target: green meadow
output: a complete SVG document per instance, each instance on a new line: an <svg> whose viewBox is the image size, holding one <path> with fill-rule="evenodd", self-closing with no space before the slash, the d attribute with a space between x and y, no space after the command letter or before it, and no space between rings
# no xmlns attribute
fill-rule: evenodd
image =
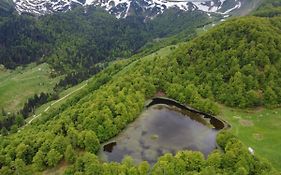
<svg viewBox="0 0 281 175"><path fill-rule="evenodd" d="M281 154L280 150L281 146L281 108L271 109L260 108L247 110L236 109L230 108L223 106L221 106L222 114L222 118L224 119L232 125L231 131L249 147L254 148L255 154L263 157L268 159L273 165L277 170L281 170Z"/></svg>
<svg viewBox="0 0 281 175"><path fill-rule="evenodd" d="M15 112L21 109L28 98L33 97L36 93L38 94L42 92L51 92L56 83L58 82L60 77L55 78L51 78L51 69L48 64L44 63L39 65L31 64L25 67L20 67L15 70L8 70L1 67L0 70L0 108L4 108L8 112Z"/></svg>

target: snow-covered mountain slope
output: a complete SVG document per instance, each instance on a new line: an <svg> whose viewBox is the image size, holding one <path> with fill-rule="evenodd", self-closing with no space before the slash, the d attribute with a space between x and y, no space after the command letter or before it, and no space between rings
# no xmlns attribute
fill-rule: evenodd
<svg viewBox="0 0 281 175"><path fill-rule="evenodd" d="M142 15L149 17L153 17L158 14L163 13L165 9L172 8L177 8L181 10L188 11L200 10L207 12L214 12L218 13L227 14L235 10L240 8L244 1L248 0L14 0L16 6L16 10L20 13L26 12L34 14L41 15L50 13L58 11L66 11L78 6L85 6L92 5L99 6L105 9L110 13L114 15L119 18L123 18L133 14Z"/></svg>

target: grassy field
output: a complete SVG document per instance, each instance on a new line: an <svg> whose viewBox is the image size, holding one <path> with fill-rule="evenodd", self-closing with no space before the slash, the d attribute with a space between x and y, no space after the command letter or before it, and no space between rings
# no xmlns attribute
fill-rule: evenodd
<svg viewBox="0 0 281 175"><path fill-rule="evenodd" d="M41 114L48 113L49 111L49 109L56 109L60 107L70 96L75 95L77 93L86 86L88 81L86 80L77 85L67 89L63 91L59 94L59 99L57 100L50 101L35 109L34 115L27 118L26 120L27 124L29 121L34 119L34 117L38 118L36 117Z"/></svg>
<svg viewBox="0 0 281 175"><path fill-rule="evenodd" d="M247 146L251 147L255 150L255 154L259 155L268 159L273 165L277 170L281 170L281 150L280 152L281 146L281 108L273 109L268 109L260 108L253 110L243 110L230 108L221 106L222 112L222 117L232 125L231 131L243 141Z"/></svg>
<svg viewBox="0 0 281 175"><path fill-rule="evenodd" d="M31 64L24 68L18 68L15 70L8 70L1 68L0 71L0 109L3 108L9 112L15 112L22 108L27 99L32 96L36 93L38 94L42 92L50 92L58 81L60 77L54 78L55 79L50 78L51 69L48 64L45 63L40 65Z"/></svg>

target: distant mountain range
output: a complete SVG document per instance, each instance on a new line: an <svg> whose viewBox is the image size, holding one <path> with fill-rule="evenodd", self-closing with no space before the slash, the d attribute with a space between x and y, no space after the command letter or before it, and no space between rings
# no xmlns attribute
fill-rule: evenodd
<svg viewBox="0 0 281 175"><path fill-rule="evenodd" d="M198 10L203 11L209 13L218 13L226 15L237 10L247 2L247 0L13 0L15 4L15 8L18 13L29 13L37 15L42 15L57 12L64 12L72 9L79 6L87 6L92 5L101 7L108 11L109 13L114 15L118 18L124 18L131 15L140 15L148 18L152 18L159 14L163 13L167 9L172 8L176 8L180 10L187 11L193 11Z"/></svg>

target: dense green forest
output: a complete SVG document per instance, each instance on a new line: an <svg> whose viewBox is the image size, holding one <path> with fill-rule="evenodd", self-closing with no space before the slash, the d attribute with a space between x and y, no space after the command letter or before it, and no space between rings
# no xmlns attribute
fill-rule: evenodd
<svg viewBox="0 0 281 175"><path fill-rule="evenodd" d="M86 9L80 7L66 13L58 13L51 15L42 16L37 18L26 15L12 15L8 18L0 18L0 39L1 43L0 52L0 64L4 64L7 68L14 68L19 65L37 61L46 61L52 65L57 71L64 72L71 72L76 70L87 69L99 62L111 60L122 57L127 57L135 53L147 42L155 38L168 36L188 29L190 33L195 32L191 30L209 21L207 15L201 12L184 12L176 10L170 10L149 22L145 22L142 17L133 16L119 20L105 11L94 7L90 7ZM181 20L172 20L176 18Z"/></svg>
<svg viewBox="0 0 281 175"><path fill-rule="evenodd" d="M257 156L251 155L240 141L227 134L218 137L218 143L224 151L216 151L205 160L201 153L195 152L179 152L174 156L167 154L160 158L156 164L150 169L146 162L138 166L134 165L130 158L126 158L122 164L114 163L101 163L95 155L101 144L118 134L141 113L146 100L152 97L159 91L164 92L167 96L206 112L218 114L220 110L214 101L237 107L248 107L262 105L275 106L280 104L280 91L278 85L280 81L280 17L270 18L246 17L231 20L222 24L203 35L186 44L168 47L146 57L134 57L130 59L116 61L95 76L85 89L77 95L70 99L61 107L43 115L31 125L25 127L21 132L5 137L1 137L0 150L1 174L25 173L29 174L35 171L41 171L49 167L53 167L62 161L67 161L71 166L66 170L66 174L80 173L115 174L125 173L130 174L144 174L149 171L153 174L176 174L180 173L201 174L234 174L273 174L271 165ZM272 35L273 31L277 35Z"/></svg>
<svg viewBox="0 0 281 175"><path fill-rule="evenodd" d="M72 165L66 170L66 174L82 173L89 174L93 173L98 174L118 174L122 173L135 174L145 174L149 171L154 174L198 173L207 173L210 171L214 174L220 173L231 174L234 172L248 174L267 174L274 170L269 163L249 154L246 147L231 135L227 134L218 137L218 142L224 151L215 151L206 161L202 154L197 152L180 152L174 157L168 154L160 158L158 162L150 169L148 164L144 162L137 167L130 158L125 158L122 164L114 163L101 163L94 154L99 148L100 144L120 132L127 124L135 119L142 109L146 98L152 96L156 91L156 86L150 83L153 81L158 81L157 76L160 72L159 66L155 71L149 67L145 69L149 64L153 63L152 67L157 67L158 64L157 59L164 59L167 57L157 58L152 56L143 59L137 62L133 62L129 60L120 61L110 66L99 74L94 79L84 91L64 104L61 108L43 116L32 125L28 126L19 133L5 137L1 137L1 174L11 174L16 173L25 174L31 174L35 171L41 171L48 167L52 167L56 165L63 159ZM143 74L149 74L152 78L143 79ZM79 150L85 150L82 155L77 157Z"/></svg>
<svg viewBox="0 0 281 175"><path fill-rule="evenodd" d="M186 82L192 82L197 87L202 87L202 91L200 94L206 97L213 98L218 101L234 107L250 107L263 105L270 106L278 106L281 102L280 86L281 81L280 77L281 63L281 49L280 51L281 38L280 27L281 17L268 18L245 17L226 22L184 46L179 49L175 55L177 62L176 66L177 68L178 76L182 76ZM188 75L181 73L179 67L185 68Z"/></svg>
<svg viewBox="0 0 281 175"><path fill-rule="evenodd" d="M281 2L278 0L264 0L263 2L257 10L253 12L253 15L263 17L267 17L280 16L281 14Z"/></svg>
<svg viewBox="0 0 281 175"><path fill-rule="evenodd" d="M214 114L220 114L218 103L239 108L263 106L276 107L281 104L281 77L281 18L275 15L265 15L272 18L252 17L236 18L225 22L187 43L167 47L147 56L151 44L143 45L154 38L167 36L180 32L186 37L194 32L193 28L207 21L205 17L200 18L191 15L183 16L189 18L196 19L198 23L188 21L184 27L170 27L174 25L181 25L168 16L159 16L160 20L146 23L136 17L118 20L98 9L90 9L85 13L81 8L70 12L51 15L38 20L30 16L18 16L11 18L2 18L0 25L0 31L5 31L5 35L0 33L1 42L0 54L2 58L8 58L1 63L11 68L19 64L25 64L31 61L46 61L52 64L56 70L83 77L88 75L72 71L78 69L83 71L94 68L98 63L122 57L128 57L141 49L143 52L130 58L114 61L104 68L93 72L95 76L88 83L86 87L77 94L70 98L58 108L51 109L19 132L6 136L0 136L0 174L33 174L57 166L61 163L65 163L68 167L65 174L189 174L250 174L255 175L278 174L268 161L264 160L257 155L250 154L246 146L229 132L221 132L217 137L218 148L206 158L199 152L179 151L176 155L166 154L159 158L155 165L149 165L146 161L136 165L130 157L126 157L122 163L107 163L100 161L96 154L101 144L120 133L127 125L136 119L143 109L145 102L159 92L184 104L188 104L197 109ZM60 83L65 84L76 84L75 79L70 75ZM40 101L41 97L36 96L29 102ZM157 49L162 46L156 44L152 50ZM172 11L170 15L179 15ZM42 101L48 98L42 95ZM27 112L33 110L27 106Z"/></svg>
<svg viewBox="0 0 281 175"><path fill-rule="evenodd" d="M89 7L85 13L83 8L77 8L66 13L60 13L38 17L26 15L17 15L12 13L3 15L5 17L0 17L0 64L4 64L7 68L14 68L19 65L24 65L33 62L48 62L56 71L53 76L60 74L65 74L65 76L54 88L54 95L66 88L77 84L89 78L100 71L112 60L127 57L140 51L144 55L154 51L150 45L145 45L148 41L152 41L155 38L174 35L181 31L181 37L172 39L175 41L185 41L195 35L195 28L208 22L209 20L206 15L201 12L185 12L174 10L169 10L152 21L144 22L143 17L132 16L125 19L118 20L113 16L103 10L93 7ZM14 129L21 126L25 122L17 122L18 118L26 118L37 104L30 105L29 98L19 113L9 114L5 112L0 113L0 127L4 134L13 127ZM142 47L149 48L148 53L144 52ZM0 8L8 7L4 1ZM172 19L177 17L179 22L176 22ZM170 43L166 42L162 47Z"/></svg>

